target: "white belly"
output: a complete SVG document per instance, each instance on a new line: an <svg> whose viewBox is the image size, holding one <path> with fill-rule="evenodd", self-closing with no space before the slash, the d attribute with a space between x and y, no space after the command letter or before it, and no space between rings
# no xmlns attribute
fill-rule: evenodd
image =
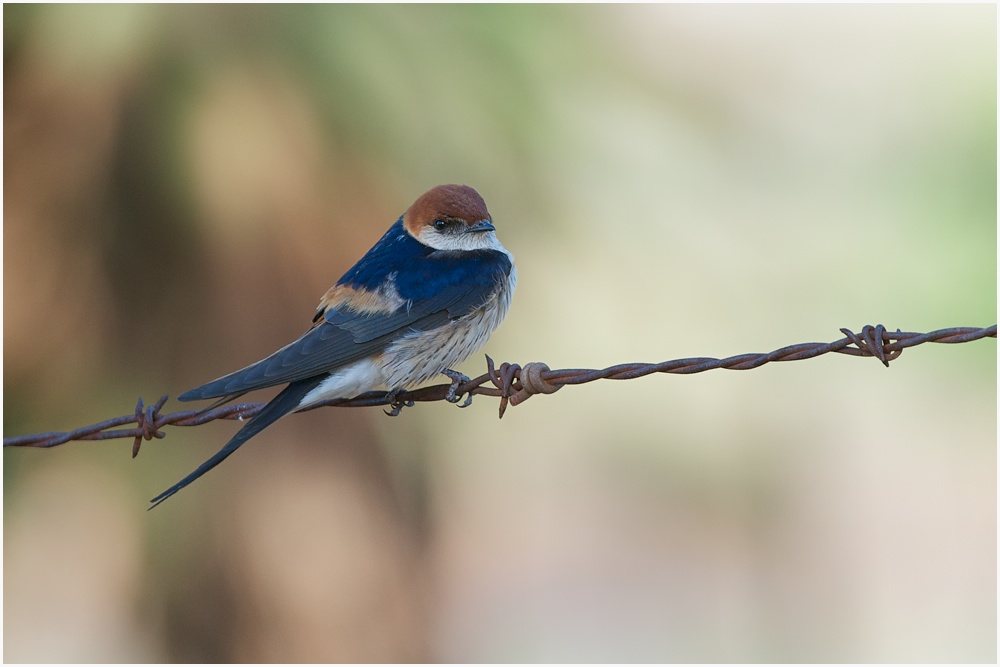
<svg viewBox="0 0 1000 667"><path fill-rule="evenodd" d="M350 398L369 391L378 390L410 389L437 376L445 369L455 366L483 347L490 336L506 316L516 283L516 270L513 266L509 278L486 305L466 316L429 331L408 333L392 344L381 354L351 364L336 371L301 400L298 410L319 402L340 398Z"/></svg>
<svg viewBox="0 0 1000 667"><path fill-rule="evenodd" d="M489 338L506 316L516 282L516 271L513 266L509 278L486 305L464 317L430 331L407 334L388 348L382 355L382 371L389 389L409 389L438 375L445 369L455 366L483 347Z"/></svg>
<svg viewBox="0 0 1000 667"><path fill-rule="evenodd" d="M332 374L304 397L298 405L298 410L323 401L341 398L348 398L377 389L384 385L384 378L377 358L364 359L342 368Z"/></svg>

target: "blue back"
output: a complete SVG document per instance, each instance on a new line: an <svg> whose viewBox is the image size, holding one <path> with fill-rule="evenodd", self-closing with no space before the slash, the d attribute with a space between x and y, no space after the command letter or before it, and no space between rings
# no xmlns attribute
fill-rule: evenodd
<svg viewBox="0 0 1000 667"><path fill-rule="evenodd" d="M493 288L497 280L510 273L511 263L505 252L486 250L456 252L435 250L422 244L405 231L401 216L379 241L336 283L376 291L391 273L396 272L395 285L402 298L415 301L431 298L450 288L461 285L466 288L481 287L488 291Z"/></svg>

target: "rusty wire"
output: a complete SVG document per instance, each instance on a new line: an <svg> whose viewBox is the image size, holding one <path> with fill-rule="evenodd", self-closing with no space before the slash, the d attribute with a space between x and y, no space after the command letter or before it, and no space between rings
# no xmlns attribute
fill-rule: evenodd
<svg viewBox="0 0 1000 667"><path fill-rule="evenodd" d="M626 380L657 373L692 374L714 369L750 370L771 362L806 360L831 352L879 359L886 367L907 348L928 342L945 343L962 343L997 336L997 325L985 328L966 327L943 329L927 333L890 332L882 325L865 325L859 335L848 329L840 329L846 337L830 343L805 343L788 346L768 353L743 354L722 359L704 357L672 360L658 363L628 363L601 369L568 369L552 370L544 363L534 362L524 365L502 363L498 368L487 355L487 373L461 383L456 390L458 395L486 395L500 398L499 415L501 419L508 405L516 406L536 394L551 394L566 385L582 384L600 379ZM163 426L194 426L219 419L249 419L266 404L260 402L238 403L207 409L186 410L160 415L160 411L168 399L165 394L154 404L146 406L140 398L133 414L108 420L67 432L51 432L4 438L3 447L24 447L47 448L73 441L133 438L132 457L137 456L142 440L163 439ZM444 400L451 385L441 384L400 393L394 397L397 405L411 406L418 402ZM327 406L358 407L391 405L393 398L386 392L369 392L351 399L337 399L318 404L307 409ZM118 428L128 424L136 424L131 428Z"/></svg>

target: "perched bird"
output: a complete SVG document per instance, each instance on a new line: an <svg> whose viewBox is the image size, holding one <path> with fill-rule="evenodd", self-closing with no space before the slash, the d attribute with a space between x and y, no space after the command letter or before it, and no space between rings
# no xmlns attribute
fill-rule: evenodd
<svg viewBox="0 0 1000 667"><path fill-rule="evenodd" d="M219 405L252 390L283 384L288 385L247 422L222 449L185 478L151 500L153 508L220 463L253 436L283 416L331 399L350 398L374 389L389 389L391 397L443 373L453 380L448 399L456 403L455 389L467 378L450 369L481 348L506 315L517 280L513 257L500 243L484 200L473 188L463 185L440 185L421 195L381 238L321 299L311 327L302 337L252 365L179 395L181 401L220 398Z"/></svg>

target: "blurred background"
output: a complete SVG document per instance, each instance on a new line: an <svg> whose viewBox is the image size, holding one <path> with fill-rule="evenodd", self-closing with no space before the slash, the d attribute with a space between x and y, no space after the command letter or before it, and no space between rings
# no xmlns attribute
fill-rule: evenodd
<svg viewBox="0 0 1000 667"><path fill-rule="evenodd" d="M510 317L484 350L499 361L599 368L617 363L760 352L799 342L834 340L871 322L913 331L996 323L996 6L168 6L4 5L4 435L69 429L133 411L137 397L171 396L263 357L305 331L320 296L423 191L438 183L469 183L481 192L520 270ZM996 341L914 347L887 371L877 361L836 355L753 370L594 383L535 398L497 420L497 401L480 396L468 410L426 403L389 420L380 409L324 409L284 419L190 488L149 514L146 502L214 453L239 426L231 421L169 431L131 460L129 439L4 453L4 660L17 662L272 661L994 662L996 658ZM460 367L471 376L485 371L480 355Z"/></svg>

